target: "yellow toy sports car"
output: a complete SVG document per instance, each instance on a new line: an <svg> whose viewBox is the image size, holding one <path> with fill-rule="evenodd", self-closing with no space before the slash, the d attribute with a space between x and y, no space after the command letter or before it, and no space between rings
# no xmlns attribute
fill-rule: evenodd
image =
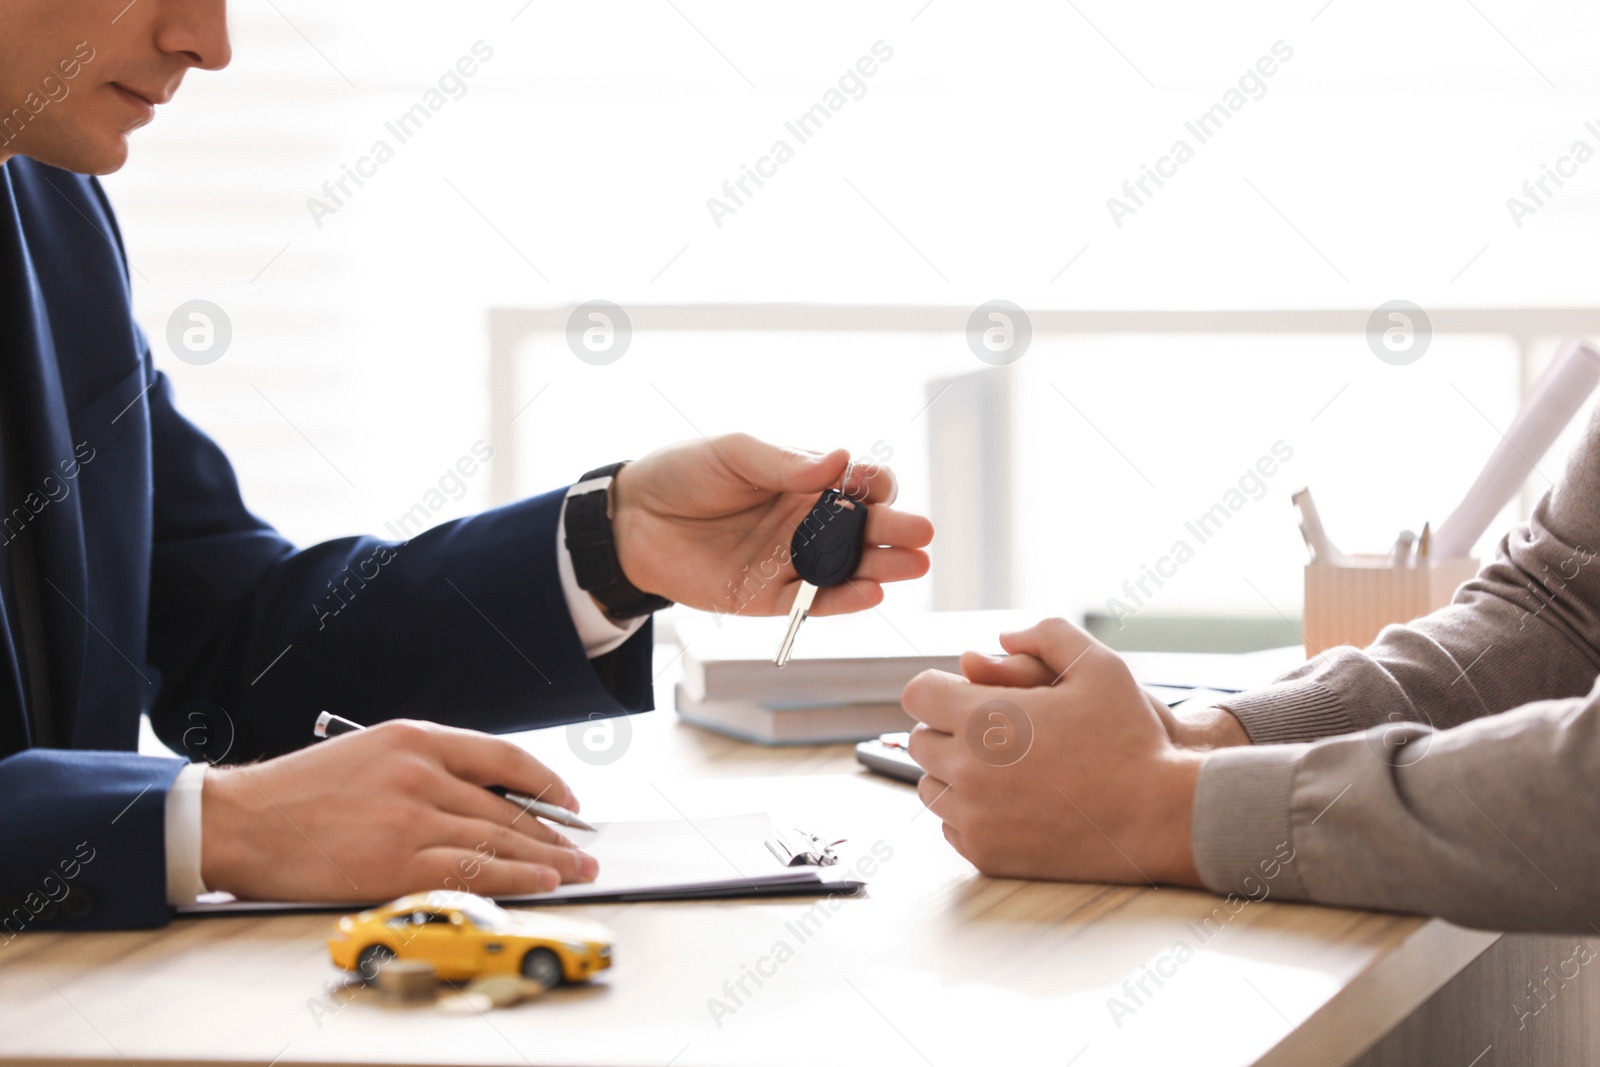
<svg viewBox="0 0 1600 1067"><path fill-rule="evenodd" d="M515 914L475 894L443 890L405 896L384 906L340 919L327 943L333 963L371 982L382 963L395 958L431 962L440 980L468 980L486 974L519 974L553 988L563 982L584 981L611 965L613 934L600 924L554 915Z"/></svg>

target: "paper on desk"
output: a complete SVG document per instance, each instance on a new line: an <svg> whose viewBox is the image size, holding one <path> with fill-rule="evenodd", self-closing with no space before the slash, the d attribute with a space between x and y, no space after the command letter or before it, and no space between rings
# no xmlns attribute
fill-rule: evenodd
<svg viewBox="0 0 1600 1067"><path fill-rule="evenodd" d="M594 883L562 885L552 892L522 897L498 897L500 901L524 906L599 901L663 900L859 891L862 884L848 868L807 866L783 867L764 844L774 828L769 815L761 813L706 818L597 823L594 834L562 828L579 847L597 856L601 870ZM220 914L250 912L308 910L347 910L384 903L380 900L361 903L238 901L226 894L209 894L194 905L177 909L183 914ZM472 890L471 879L461 878L467 892Z"/></svg>
<svg viewBox="0 0 1600 1067"><path fill-rule="evenodd" d="M775 827L766 813L709 818L599 823L594 834L562 828L579 847L597 856L601 870L594 883L564 885L551 892L523 898L502 898L509 903L539 904L642 895L661 898L748 889L758 894L778 888L835 882L834 869L811 866L782 867L764 843Z"/></svg>
<svg viewBox="0 0 1600 1067"><path fill-rule="evenodd" d="M1138 652L1123 653L1123 657L1139 682L1147 686L1192 689L1206 688L1224 693L1245 691L1265 685L1280 675L1305 662L1305 653L1298 645L1240 654L1205 653Z"/></svg>

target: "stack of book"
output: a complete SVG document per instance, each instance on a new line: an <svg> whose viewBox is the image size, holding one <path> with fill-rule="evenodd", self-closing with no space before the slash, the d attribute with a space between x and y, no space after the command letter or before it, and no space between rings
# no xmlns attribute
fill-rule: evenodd
<svg viewBox="0 0 1600 1067"><path fill-rule="evenodd" d="M801 627L790 662L780 670L772 662L788 620L688 613L678 620L677 632L682 645L683 676L676 690L676 707L684 721L718 733L765 745L819 744L853 742L911 728L912 722L900 705L900 694L909 679L929 668L958 672L961 652L974 649L999 655L998 633L1034 625L1040 618L1037 612L993 611L920 613L887 612L879 608L850 615L813 617Z"/></svg>

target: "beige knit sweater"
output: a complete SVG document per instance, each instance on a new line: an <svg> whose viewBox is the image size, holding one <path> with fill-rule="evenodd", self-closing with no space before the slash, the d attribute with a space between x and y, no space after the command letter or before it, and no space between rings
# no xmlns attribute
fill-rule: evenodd
<svg viewBox="0 0 1600 1067"><path fill-rule="evenodd" d="M1501 541L1496 559L1457 592L1452 605L1408 625L1387 627L1371 647L1333 649L1264 688L1226 701L1255 744L1213 753L1201 774L1194 811L1193 842L1200 877L1214 891L1430 914L1474 927L1600 935L1600 538L1600 415L1598 411L1559 484L1540 502L1531 521Z"/></svg>

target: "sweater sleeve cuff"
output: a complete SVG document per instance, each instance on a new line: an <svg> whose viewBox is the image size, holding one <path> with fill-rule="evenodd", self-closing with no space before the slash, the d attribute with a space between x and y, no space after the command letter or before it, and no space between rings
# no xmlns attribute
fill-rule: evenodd
<svg viewBox="0 0 1600 1067"><path fill-rule="evenodd" d="M1220 894L1239 894L1262 900L1265 891L1291 899L1305 899L1305 886L1294 863L1291 802L1298 763L1309 745L1279 745L1260 748L1244 747L1219 750L1208 755L1196 789L1192 826L1192 845L1197 870L1205 887Z"/></svg>
<svg viewBox="0 0 1600 1067"><path fill-rule="evenodd" d="M1308 741L1352 732L1358 728L1335 691L1317 681L1295 681L1281 683L1229 697L1216 703L1237 718L1255 746Z"/></svg>

